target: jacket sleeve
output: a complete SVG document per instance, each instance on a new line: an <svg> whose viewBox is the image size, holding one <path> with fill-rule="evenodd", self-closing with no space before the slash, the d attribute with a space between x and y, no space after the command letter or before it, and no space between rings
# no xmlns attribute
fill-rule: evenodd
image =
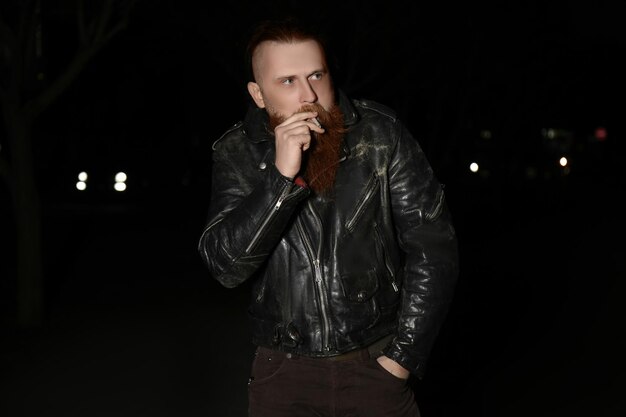
<svg viewBox="0 0 626 417"><path fill-rule="evenodd" d="M256 171L241 159L241 149L231 149L224 146L217 147L213 154L212 182L208 221L199 240L198 249L200 255L213 277L226 287L232 288L242 283L253 275L270 254L272 249L278 242L298 203L308 195L308 189L298 186L290 179L281 175L272 163L264 172ZM245 172L246 168L255 172Z"/></svg>
<svg viewBox="0 0 626 417"><path fill-rule="evenodd" d="M458 273L458 258L457 239L445 198L443 187L435 177L431 167L418 143L401 123L396 121L396 135L398 139L390 161L389 170L390 194L395 225L399 244L405 255L402 273L402 288L397 335L387 348L385 354L419 377L423 377L427 359L446 314L453 295Z"/></svg>

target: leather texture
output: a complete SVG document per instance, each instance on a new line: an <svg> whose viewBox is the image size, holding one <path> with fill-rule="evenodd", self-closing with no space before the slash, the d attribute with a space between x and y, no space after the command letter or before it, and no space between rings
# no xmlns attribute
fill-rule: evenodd
<svg viewBox="0 0 626 417"><path fill-rule="evenodd" d="M234 287L253 279L249 310L253 344L312 357L333 356L366 346L390 334L395 336L384 350L385 354L419 377L423 377L424 367L450 304L458 274L457 239L443 190L418 142L388 107L371 101L348 99L341 91L338 95L348 131L344 139L334 192L331 197L317 196L280 174L274 166L274 138L267 128L267 115L263 109L250 108L244 120L231 128L214 143L211 197L207 224L199 241L198 250L213 277L226 287Z"/></svg>

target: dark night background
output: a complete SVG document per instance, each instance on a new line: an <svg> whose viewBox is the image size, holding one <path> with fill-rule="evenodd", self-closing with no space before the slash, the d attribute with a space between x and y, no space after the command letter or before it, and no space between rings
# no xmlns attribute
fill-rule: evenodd
<svg viewBox="0 0 626 417"><path fill-rule="evenodd" d="M419 140L445 186L460 240L461 273L453 305L438 339L425 380L412 382L424 417L626 416L625 296L624 143L624 114L626 31L622 2L521 2L456 5L393 1L369 2L258 2L237 0L221 4L163 1L140 1L132 12L129 26L100 50L65 93L38 119L34 129L36 181L41 194L44 235L45 311L42 325L26 328L16 325L16 235L7 186L0 183L0 417L76 416L245 416L248 371L253 350L248 338L246 317L247 287L225 290L207 274L195 249L209 202L211 143L242 116L245 106L242 39L253 21L286 9L315 16L333 34L341 86L353 97L374 99L394 108ZM68 1L42 1L43 79L40 88L62 71L77 47L75 17ZM120 170L128 173L127 192L113 191L113 175ZM89 172L86 191L74 188L79 171ZM569 168L557 165L561 155L569 157ZM470 162L480 163L479 173L469 172ZM606 128L606 140L595 136L599 127ZM2 131L0 153L7 152Z"/></svg>

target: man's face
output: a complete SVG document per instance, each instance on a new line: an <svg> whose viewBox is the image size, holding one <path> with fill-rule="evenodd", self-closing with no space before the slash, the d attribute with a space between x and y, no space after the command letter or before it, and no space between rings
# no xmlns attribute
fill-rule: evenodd
<svg viewBox="0 0 626 417"><path fill-rule="evenodd" d="M319 44L311 39L294 43L281 43L270 41L263 42L257 48L253 56L252 63L256 82L247 84L251 95L258 107L265 108L271 115L288 117L297 112L302 106L315 103L321 105L325 110L330 110L335 100L331 79L323 52Z"/></svg>

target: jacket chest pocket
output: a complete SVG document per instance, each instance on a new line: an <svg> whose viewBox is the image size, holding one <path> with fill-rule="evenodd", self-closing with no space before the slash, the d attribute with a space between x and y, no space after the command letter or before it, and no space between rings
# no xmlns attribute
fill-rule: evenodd
<svg viewBox="0 0 626 417"><path fill-rule="evenodd" d="M357 203L345 222L345 229L351 234L360 220L377 195L380 188L380 180L374 173L363 190Z"/></svg>

